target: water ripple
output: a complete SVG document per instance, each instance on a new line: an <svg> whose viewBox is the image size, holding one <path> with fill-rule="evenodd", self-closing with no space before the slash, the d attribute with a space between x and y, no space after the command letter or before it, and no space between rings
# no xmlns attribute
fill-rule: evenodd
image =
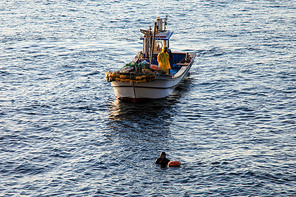
<svg viewBox="0 0 296 197"><path fill-rule="evenodd" d="M295 196L295 148L296 144L295 97L295 48L294 41L296 4L292 1L190 1L153 1L64 1L12 1L3 1L0 14L0 118L0 171L1 179L0 194L4 196L219 196ZM195 51L197 55L189 77L167 99L137 104L126 103L115 100L112 87L105 81L104 72L117 69L132 59L141 48L138 30L151 26L156 16L169 15L168 28L175 31L170 44L172 51ZM161 151L166 152L170 160L181 160L181 168L160 168L153 163Z"/></svg>

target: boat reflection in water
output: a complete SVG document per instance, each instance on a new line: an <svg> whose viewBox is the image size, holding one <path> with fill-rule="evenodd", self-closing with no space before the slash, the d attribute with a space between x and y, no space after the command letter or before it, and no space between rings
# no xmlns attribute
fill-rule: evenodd
<svg viewBox="0 0 296 197"><path fill-rule="evenodd" d="M168 126L170 125L170 120L174 114L173 111L172 106L169 102L164 99L143 103L130 103L124 102L120 100L115 100L112 104L110 110L109 120L110 126L113 130L128 131L142 132L153 131L157 131L161 130L163 131L168 130Z"/></svg>
<svg viewBox="0 0 296 197"><path fill-rule="evenodd" d="M148 102L139 103L135 103L125 102L117 99L113 101L110 106L109 115L109 119L108 126L112 128L112 130L124 132L124 131L147 132L152 132L163 133L168 132L170 126L175 116L178 115L179 110L176 106L176 103L180 102L180 100L184 94L188 91L192 82L192 78L188 78L181 83L179 85L169 97L162 99L152 100Z"/></svg>

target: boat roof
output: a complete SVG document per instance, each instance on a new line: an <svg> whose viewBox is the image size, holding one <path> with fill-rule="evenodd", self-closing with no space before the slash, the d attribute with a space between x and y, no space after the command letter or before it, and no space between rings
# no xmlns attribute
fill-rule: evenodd
<svg viewBox="0 0 296 197"><path fill-rule="evenodd" d="M174 32L169 30L165 30L167 31L162 31L155 35L155 40L169 40L172 35ZM144 40L145 35L144 35L139 39Z"/></svg>

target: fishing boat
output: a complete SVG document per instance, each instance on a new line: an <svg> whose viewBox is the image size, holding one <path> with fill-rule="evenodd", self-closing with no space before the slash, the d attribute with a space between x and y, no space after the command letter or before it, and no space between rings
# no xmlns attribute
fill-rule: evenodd
<svg viewBox="0 0 296 197"><path fill-rule="evenodd" d="M157 17L153 31L151 27L147 30L139 29L143 34L140 39L143 40L143 50L139 52L131 62L118 71L112 72L110 71L105 73L107 81L111 83L111 85L114 89L115 95L117 99L130 101L133 102L143 101L151 99L160 99L168 97L183 79L187 76L196 56L195 52L169 52L171 70L169 74L165 73L158 67L157 56L165 45L168 49L170 45L170 39L173 34L173 31L167 30L167 17L163 19Z"/></svg>

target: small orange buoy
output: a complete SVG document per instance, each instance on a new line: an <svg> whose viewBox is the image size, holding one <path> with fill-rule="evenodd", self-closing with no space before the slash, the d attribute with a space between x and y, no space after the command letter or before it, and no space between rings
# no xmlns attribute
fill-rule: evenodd
<svg viewBox="0 0 296 197"><path fill-rule="evenodd" d="M168 164L169 167L180 167L181 163L180 161L170 161Z"/></svg>

